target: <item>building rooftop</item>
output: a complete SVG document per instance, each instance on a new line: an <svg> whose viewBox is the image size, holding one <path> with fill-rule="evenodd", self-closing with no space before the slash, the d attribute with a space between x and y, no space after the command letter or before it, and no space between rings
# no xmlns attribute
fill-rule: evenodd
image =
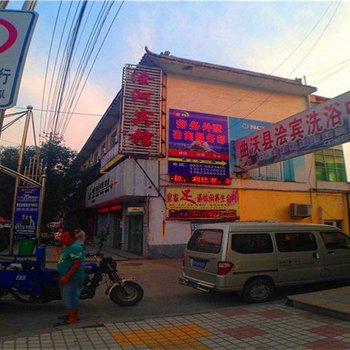
<svg viewBox="0 0 350 350"><path fill-rule="evenodd" d="M285 93L300 96L307 96L318 90L311 86L302 84L301 78L293 80L246 70L213 64L204 62L181 58L172 55L167 50L165 53L157 54L152 52L146 47L146 51L139 64L158 67L162 69L164 73L178 75L188 76L197 79L201 79L212 80L247 87L252 87L273 92ZM78 155L77 162L81 163L84 162L102 140L111 127L120 118L121 110L121 90L120 90L84 145Z"/></svg>
<svg viewBox="0 0 350 350"><path fill-rule="evenodd" d="M240 69L203 62L176 57L171 55L169 51L159 54L152 53L146 46L146 52L142 58L140 64L160 67L164 72L177 75L184 75L199 79L208 79L242 86L258 88L275 92L285 93L300 96L306 96L315 92L317 88L307 85L302 84L301 79L288 79L266 74Z"/></svg>

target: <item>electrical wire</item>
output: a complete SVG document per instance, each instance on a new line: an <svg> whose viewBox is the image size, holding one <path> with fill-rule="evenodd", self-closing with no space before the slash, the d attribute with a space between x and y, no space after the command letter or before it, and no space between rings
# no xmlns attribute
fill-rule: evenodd
<svg viewBox="0 0 350 350"><path fill-rule="evenodd" d="M62 0L61 0L57 11L55 22L51 38L49 50L48 57L46 65L44 81L44 86L43 88L40 115L39 135L43 132L42 127L43 116L44 106L46 87L47 79L52 49L55 35L59 16L60 14L62 4Z"/></svg>
<svg viewBox="0 0 350 350"><path fill-rule="evenodd" d="M345 66L340 68L334 72L319 80L315 82L314 83L314 84L323 82L336 74L340 71L349 67L349 65L347 65Z"/></svg>
<svg viewBox="0 0 350 350"><path fill-rule="evenodd" d="M67 95L66 101L63 111L70 111L80 87L81 82L83 77L88 63L95 47L97 40L100 35L103 26L113 3L108 2L103 5L92 29L80 61L70 89ZM63 127L66 123L69 116L68 114L65 119L61 121L59 129L62 133Z"/></svg>
<svg viewBox="0 0 350 350"><path fill-rule="evenodd" d="M336 13L340 5L340 3L338 3L336 7L329 20L314 44L312 46L297 65L291 72L287 77L288 78L300 67L305 60L310 54L317 45L321 39L328 28ZM274 94L270 94L264 99L254 108L247 114L242 118L240 119L246 119L274 96ZM232 125L230 129L232 129L234 125Z"/></svg>
<svg viewBox="0 0 350 350"><path fill-rule="evenodd" d="M59 97L57 101L58 103L56 104L57 116L55 120L53 131L54 135L56 131L59 115L60 110L61 110L63 95L65 91L67 80L68 73L71 66L72 55L74 51L75 46L79 30L85 10L86 10L87 0L84 0L79 12L78 18L76 24L72 33L71 42L67 58L67 63L64 71L63 78L63 83L60 90Z"/></svg>
<svg viewBox="0 0 350 350"><path fill-rule="evenodd" d="M59 54L63 40L64 34L64 29L61 34L56 54L53 70L51 77L51 79L48 97L47 99L46 110L52 110L54 109L49 107L49 106L51 99L51 95L54 82L56 74L56 70L58 62ZM45 120L44 129L48 131L50 130L49 128L51 116L51 112L50 114L45 113ZM68 9L63 26L63 28L67 28L67 23L71 9L72 8L73 2L71 2Z"/></svg>
<svg viewBox="0 0 350 350"><path fill-rule="evenodd" d="M86 113L82 112L76 112L72 114L88 116L93 116L102 117L103 114ZM33 111L54 112L56 112L52 110L40 109L33 108ZM27 108L16 106L12 108L27 110ZM61 111L60 113L70 114L72 112L65 112ZM16 112L18 113L13 113L15 114L19 114L23 112Z"/></svg>
<svg viewBox="0 0 350 350"><path fill-rule="evenodd" d="M18 121L24 116L28 113L26 112L22 112L22 115L21 115L10 122L4 125L1 129L1 131L4 131L10 127Z"/></svg>
<svg viewBox="0 0 350 350"><path fill-rule="evenodd" d="M315 24L305 37L304 37L302 41L298 43L298 44L294 49L277 67L272 70L269 74L270 75L277 71L304 43L314 31L318 26L329 10L332 5L332 3L331 3L319 18ZM225 112L235 105L240 102L245 98L248 97L254 93L255 92L251 91L246 94L245 94L233 103L228 107L224 109L221 113ZM261 87L265 84L263 80L260 84L257 84L257 88ZM247 118L247 116L243 118L243 119Z"/></svg>
<svg viewBox="0 0 350 350"><path fill-rule="evenodd" d="M93 61L93 62L87 75L84 83L73 109L73 113L74 112L77 105L84 89L86 85L88 79L95 64L99 54L100 53L102 48L113 25L119 14L122 7L125 2L125 0L123 0L120 5L110 24L110 25L101 43ZM62 133L63 134L64 134L66 130L71 119L71 115Z"/></svg>
<svg viewBox="0 0 350 350"><path fill-rule="evenodd" d="M104 37L100 38L107 23L108 16L112 13L112 8L115 3L108 1L104 1L99 9L99 11L86 42L83 36L87 30L88 24L92 13L98 13L92 11L92 6L87 7L87 1L85 0L85 7L80 6L79 11L77 16L78 6L73 8L71 3L67 12L56 53L50 85L45 83L45 91L43 95L44 101L39 112L45 112L45 118L43 134L50 134L58 137L59 135L63 136L73 115L88 115L101 117L101 114L83 113L77 113L75 110L81 96L104 43L125 1L122 1L105 32ZM58 32L57 28L54 35L52 35L53 41ZM68 23L70 23L71 28L67 33ZM54 57L52 48L51 51L51 58ZM79 51L83 51L77 60ZM47 73L51 65L47 64ZM88 12L87 16L83 16L85 12ZM47 86L49 85L49 91L47 94ZM72 13L74 18L71 21ZM85 11L88 7L90 11ZM73 70L75 74L71 75ZM46 102L46 108L43 107Z"/></svg>
<svg viewBox="0 0 350 350"><path fill-rule="evenodd" d="M3 117L6 118L21 114L22 113L24 112L14 112L16 113L7 114ZM22 108L26 110L28 109L26 108ZM14 108L16 108L15 106Z"/></svg>

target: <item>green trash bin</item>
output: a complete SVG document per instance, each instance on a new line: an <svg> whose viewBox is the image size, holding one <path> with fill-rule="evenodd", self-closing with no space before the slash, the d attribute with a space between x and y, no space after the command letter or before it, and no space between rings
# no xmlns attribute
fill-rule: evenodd
<svg viewBox="0 0 350 350"><path fill-rule="evenodd" d="M23 239L19 240L18 247L18 254L21 256L28 256L33 255L35 246L36 244L36 240L34 239L26 238L28 239Z"/></svg>

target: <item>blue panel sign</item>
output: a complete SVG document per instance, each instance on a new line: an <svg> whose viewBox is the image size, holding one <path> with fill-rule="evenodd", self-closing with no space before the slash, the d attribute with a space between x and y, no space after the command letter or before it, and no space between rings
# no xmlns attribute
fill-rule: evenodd
<svg viewBox="0 0 350 350"><path fill-rule="evenodd" d="M15 223L14 238L21 238L25 237L30 238L35 238L37 229L39 208L40 188L36 187L19 187L17 193L16 205L15 212L15 218L14 216Z"/></svg>

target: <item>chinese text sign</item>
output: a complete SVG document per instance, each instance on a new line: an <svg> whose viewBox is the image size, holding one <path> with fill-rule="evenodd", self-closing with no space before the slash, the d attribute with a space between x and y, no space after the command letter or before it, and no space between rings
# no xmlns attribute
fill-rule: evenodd
<svg viewBox="0 0 350 350"><path fill-rule="evenodd" d="M154 156L161 156L161 101L162 73L159 68L137 65L126 65L123 70L123 86L122 113L120 147L119 151L123 154L136 154Z"/></svg>
<svg viewBox="0 0 350 350"><path fill-rule="evenodd" d="M247 170L293 158L302 155L313 152L319 149L326 148L350 141L350 91L320 105L311 108L272 125L258 132L239 139L234 142L234 150L236 159L239 166L242 170Z"/></svg>
<svg viewBox="0 0 350 350"><path fill-rule="evenodd" d="M194 175L214 177L229 177L229 153L228 130L227 117L202 113L171 109L169 111L169 136L168 159L168 170L169 174L187 175Z"/></svg>
<svg viewBox="0 0 350 350"><path fill-rule="evenodd" d="M205 189L199 188L175 187L173 188L167 188L166 195L166 206L168 210L172 209L179 210L234 210L238 211L238 190L234 189Z"/></svg>
<svg viewBox="0 0 350 350"><path fill-rule="evenodd" d="M36 22L38 17L38 13L27 11L22 11L0 10L0 109L6 109L12 107L16 102L21 78L27 53Z"/></svg>

